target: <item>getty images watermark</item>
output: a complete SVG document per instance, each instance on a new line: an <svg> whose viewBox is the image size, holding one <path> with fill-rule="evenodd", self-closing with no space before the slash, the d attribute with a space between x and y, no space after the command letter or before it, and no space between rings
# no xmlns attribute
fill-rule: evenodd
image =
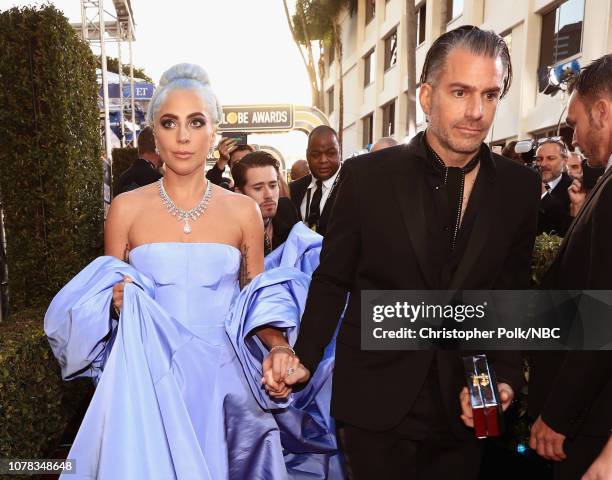
<svg viewBox="0 0 612 480"><path fill-rule="evenodd" d="M417 350L448 349L471 350L475 349L498 350L596 350L601 349L612 350L612 291L497 291L363 291L361 297L361 343L364 350Z"/></svg>

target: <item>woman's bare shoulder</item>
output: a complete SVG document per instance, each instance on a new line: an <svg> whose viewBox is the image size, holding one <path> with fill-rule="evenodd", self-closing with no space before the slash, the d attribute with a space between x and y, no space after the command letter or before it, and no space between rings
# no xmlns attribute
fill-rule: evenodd
<svg viewBox="0 0 612 480"><path fill-rule="evenodd" d="M131 216L136 215L152 201L159 196L157 184L150 184L118 195L112 200L110 208L109 215L116 214Z"/></svg>

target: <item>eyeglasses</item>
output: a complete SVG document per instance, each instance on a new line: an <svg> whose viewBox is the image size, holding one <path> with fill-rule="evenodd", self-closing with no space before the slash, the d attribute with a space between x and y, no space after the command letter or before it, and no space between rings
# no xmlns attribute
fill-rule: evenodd
<svg viewBox="0 0 612 480"><path fill-rule="evenodd" d="M559 136L554 136L550 137L545 137L537 139L537 145L539 146L546 143L556 143L561 145L564 147L566 147L563 137Z"/></svg>

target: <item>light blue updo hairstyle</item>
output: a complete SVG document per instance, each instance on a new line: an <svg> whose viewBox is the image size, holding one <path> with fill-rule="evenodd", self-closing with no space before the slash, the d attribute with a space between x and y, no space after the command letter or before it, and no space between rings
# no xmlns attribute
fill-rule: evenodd
<svg viewBox="0 0 612 480"><path fill-rule="evenodd" d="M222 116L222 108L216 96L211 87L209 77L206 71L198 65L186 63L182 63L173 66L164 72L156 89L151 99L147 115L147 121L149 125L153 126L155 117L169 92L175 90L193 90L197 92L205 103L213 125L216 126L220 123Z"/></svg>

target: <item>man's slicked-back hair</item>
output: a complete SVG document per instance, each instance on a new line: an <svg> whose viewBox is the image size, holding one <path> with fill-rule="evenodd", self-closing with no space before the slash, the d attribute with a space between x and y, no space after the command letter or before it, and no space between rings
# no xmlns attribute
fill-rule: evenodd
<svg viewBox="0 0 612 480"><path fill-rule="evenodd" d="M331 127L327 125L319 125L312 130L308 136L308 145L310 145L311 139L315 136L320 134L327 133L331 134L336 137L336 140L338 140L338 136L336 131Z"/></svg>
<svg viewBox="0 0 612 480"><path fill-rule="evenodd" d="M278 177L280 174L280 162L268 152L262 151L253 151L243 157L240 161L236 162L232 165L231 172L235 187L241 190L243 189L247 182L246 173L249 169L270 166L274 167Z"/></svg>
<svg viewBox="0 0 612 480"><path fill-rule="evenodd" d="M590 63L588 66L582 69L576 79L570 84L569 89L570 93L577 91L579 95L589 101L593 101L603 97L607 97L607 99L612 99L612 54L607 54Z"/></svg>
<svg viewBox="0 0 612 480"><path fill-rule="evenodd" d="M500 99L508 92L512 79L512 69L509 49L503 38L493 31L485 31L475 26L465 25L445 33L436 39L428 51L424 62L420 80L421 84L426 83L434 83L439 76L451 51L457 48L462 48L476 55L493 58L500 58L504 68L504 78L500 94Z"/></svg>

